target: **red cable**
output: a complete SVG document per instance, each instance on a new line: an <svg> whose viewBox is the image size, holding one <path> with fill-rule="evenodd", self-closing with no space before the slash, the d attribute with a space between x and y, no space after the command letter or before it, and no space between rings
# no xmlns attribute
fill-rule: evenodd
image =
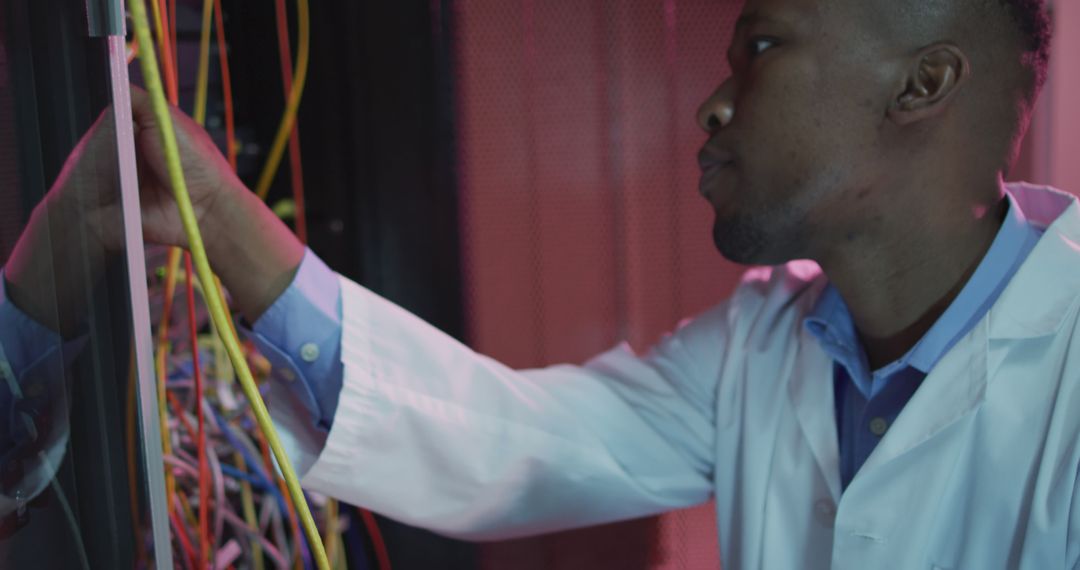
<svg viewBox="0 0 1080 570"><path fill-rule="evenodd" d="M294 121L289 140L289 150L291 182L295 207L295 222L296 234L302 243L307 243L306 217L305 212L304 193L298 124ZM287 14L285 0L276 0L275 5L277 29L277 37L285 97L287 98L291 90L293 73Z"/></svg>
<svg viewBox="0 0 1080 570"><path fill-rule="evenodd" d="M191 441L195 441L197 437L197 433L196 428L191 425L183 411L183 407L181 403L173 392L167 390L166 395L170 404L171 404L174 414L176 414Z"/></svg>
<svg viewBox="0 0 1080 570"><path fill-rule="evenodd" d="M162 24L162 32L165 37L161 38L163 52L161 58L163 65L163 73L168 97L171 104L175 106L178 105L178 83L174 57L173 53L175 49L170 40L170 29L171 24L168 18L166 0L159 0L159 7L163 21Z"/></svg>
<svg viewBox="0 0 1080 570"><path fill-rule="evenodd" d="M209 509L210 497L209 480L210 476L206 453L206 438L203 409L203 386L198 347L198 328L195 310L195 303L192 262L190 252L185 252L184 256L186 283L187 305L195 387L195 400L197 424L198 478L199 500L199 521L200 567L210 561Z"/></svg>
<svg viewBox="0 0 1080 570"><path fill-rule="evenodd" d="M373 545L380 570L391 570L391 565L388 551L374 515L369 510L357 507L357 510L361 516Z"/></svg>
<svg viewBox="0 0 1080 570"><path fill-rule="evenodd" d="M225 109L226 143L227 147L226 152L230 166L237 172L237 147L235 139L235 123L231 79L224 28L221 0L214 0L214 9L216 33L218 48Z"/></svg>
<svg viewBox="0 0 1080 570"><path fill-rule="evenodd" d="M192 546L188 539L187 535L183 531L182 523L178 516L176 507L169 509L169 517L176 528L176 535L182 547L181 552L185 559L187 568L201 568L201 566L195 566L192 561L196 557Z"/></svg>
<svg viewBox="0 0 1080 570"><path fill-rule="evenodd" d="M174 58L174 69L177 69L177 80L178 78L178 66L179 68L178 54L176 50L177 42L177 18L176 13L178 0L168 0L169 4L169 26L171 41L172 54Z"/></svg>

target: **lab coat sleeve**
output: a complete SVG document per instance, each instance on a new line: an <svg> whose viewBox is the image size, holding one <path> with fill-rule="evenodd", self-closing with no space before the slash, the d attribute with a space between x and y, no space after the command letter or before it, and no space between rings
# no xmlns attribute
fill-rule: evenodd
<svg viewBox="0 0 1080 570"><path fill-rule="evenodd" d="M1080 570L1080 473L1078 473L1073 488L1073 495L1070 507L1070 516L1068 530L1066 550L1066 567L1075 570Z"/></svg>
<svg viewBox="0 0 1080 570"><path fill-rule="evenodd" d="M270 409L306 488L375 510L392 518L450 536L474 540L494 540L627 519L702 503L711 497L714 462L714 396L722 358L727 313L722 305L679 329L641 358L622 345L580 366L563 365L519 372L478 354L414 316L346 279L341 280L343 327L341 354L344 381L334 422L328 436L310 428L302 408L272 394Z"/></svg>

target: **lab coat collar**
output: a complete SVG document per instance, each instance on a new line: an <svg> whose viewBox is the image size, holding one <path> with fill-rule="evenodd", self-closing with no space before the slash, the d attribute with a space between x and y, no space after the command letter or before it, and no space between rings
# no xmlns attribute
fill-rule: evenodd
<svg viewBox="0 0 1080 570"><path fill-rule="evenodd" d="M1022 184L1010 184L1009 190L1031 223L1045 229L1045 233L985 318L951 348L933 369L844 493L844 498L856 495L864 488L872 492L876 469L927 441L980 406L985 397L988 375L988 354L990 340L1032 338L1052 334L1059 329L1068 313L1068 309L1080 296L1080 208L1075 197L1049 188ZM801 339L796 365L797 373L788 386L789 396L802 430L835 500L840 501L839 457L833 396L832 361L809 331L800 326ZM824 287L824 276L818 276L819 286L812 290L810 308Z"/></svg>
<svg viewBox="0 0 1080 570"><path fill-rule="evenodd" d="M857 495L863 488L872 493L878 473L888 473L876 469L929 440L979 407L985 399L988 378L993 374L988 365L989 346L992 340L1035 338L1052 334L1059 329L1080 292L1080 212L1075 197L1047 188L1028 185L1010 185L1010 191L1032 223L1046 230L1039 242L984 319L967 334L935 365L882 440L858 472L845 493L845 497Z"/></svg>
<svg viewBox="0 0 1080 570"><path fill-rule="evenodd" d="M1038 227L1046 229L1041 239L989 312L989 339L994 340L1014 340L1036 338L1053 334L1061 327L1071 307L1080 296L1080 206L1074 196L1049 188L1024 184L1010 185L1009 189L1031 222Z"/></svg>
<svg viewBox="0 0 1080 570"><path fill-rule="evenodd" d="M861 467L847 489L847 495L851 495L858 485L873 484L875 469L929 440L957 421L977 409L984 402L988 376L988 356L987 321L984 319L954 345L933 368L901 412L888 432Z"/></svg>
<svg viewBox="0 0 1080 570"><path fill-rule="evenodd" d="M793 370L794 375L788 385L788 396L804 436L826 483L834 502L839 502L841 494L841 485L838 435L835 411L833 371L833 361L807 327L799 327L800 340ZM820 284L824 285L824 279L819 279Z"/></svg>

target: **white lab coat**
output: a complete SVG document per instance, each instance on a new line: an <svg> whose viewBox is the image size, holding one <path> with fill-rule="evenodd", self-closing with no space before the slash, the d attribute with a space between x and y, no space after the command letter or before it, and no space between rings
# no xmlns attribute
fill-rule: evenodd
<svg viewBox="0 0 1080 570"><path fill-rule="evenodd" d="M750 273L730 300L681 327L642 358L621 346L581 366L515 371L474 352L388 302L342 278L344 385L332 430L325 438L306 430L302 413L270 403L306 487L373 509L399 520L468 539L498 539L647 515L715 499L724 570L748 568L927 569L1080 568L1080 501L1077 484L1080 450L1080 207L1071 197L1042 188L1015 185L1012 191L1031 221L1046 227L1045 235L986 317L938 363L841 497L831 361L801 324L826 282L816 265L803 261Z"/></svg>

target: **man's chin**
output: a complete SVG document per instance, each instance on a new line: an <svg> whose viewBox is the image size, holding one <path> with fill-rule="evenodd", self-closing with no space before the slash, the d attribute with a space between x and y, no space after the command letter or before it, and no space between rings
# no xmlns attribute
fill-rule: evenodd
<svg viewBox="0 0 1080 570"><path fill-rule="evenodd" d="M774 265L786 263L789 259L775 251L770 245L769 237L759 226L738 220L722 220L718 218L715 222L713 228L713 240L716 247L723 257L732 262L744 265Z"/></svg>

